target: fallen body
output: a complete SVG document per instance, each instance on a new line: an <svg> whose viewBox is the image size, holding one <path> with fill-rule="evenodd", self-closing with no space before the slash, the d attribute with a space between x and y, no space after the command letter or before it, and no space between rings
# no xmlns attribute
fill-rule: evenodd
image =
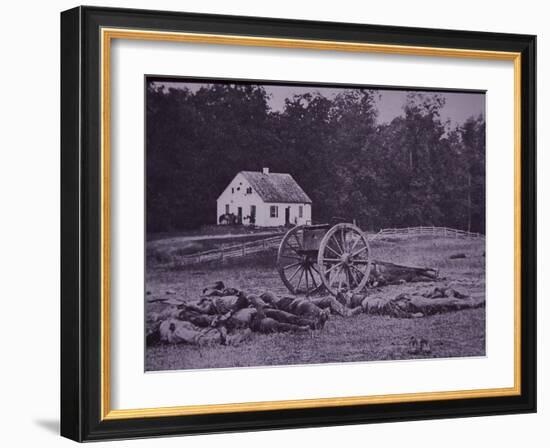
<svg viewBox="0 0 550 448"><path fill-rule="evenodd" d="M223 288L223 283L219 289L204 289L210 293L192 302L169 301L171 305L159 313L151 313L147 323L147 345L159 342L196 344L194 345L213 344L236 345L254 332L265 334L287 332L303 333L322 329L331 314L347 317L362 313L378 315L385 315L397 318L417 318L433 314L483 306L485 303L484 294L470 295L464 291L451 287L436 287L423 292L403 293L390 297L374 293L364 294L339 293L336 297L328 296L316 298L301 298L290 296L278 296L269 291L260 295L248 294L232 289Z"/></svg>
<svg viewBox="0 0 550 448"><path fill-rule="evenodd" d="M257 333L305 332L322 329L330 314L329 310L321 308L306 299L290 297L277 298L273 296L266 295L267 302L255 295L240 292L236 295L220 296L214 294L200 298L198 301L173 305L160 313L151 314L148 324L147 343L152 344L159 341L171 343L181 342L191 344L234 343L229 336L236 331L244 329Z"/></svg>

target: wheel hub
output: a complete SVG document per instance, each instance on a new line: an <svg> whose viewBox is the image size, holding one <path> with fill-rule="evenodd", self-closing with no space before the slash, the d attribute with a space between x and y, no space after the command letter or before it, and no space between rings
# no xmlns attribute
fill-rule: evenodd
<svg viewBox="0 0 550 448"><path fill-rule="evenodd" d="M344 253L343 255L342 253L341 259L342 263L347 266L348 265L350 264L351 260L350 254L348 253Z"/></svg>

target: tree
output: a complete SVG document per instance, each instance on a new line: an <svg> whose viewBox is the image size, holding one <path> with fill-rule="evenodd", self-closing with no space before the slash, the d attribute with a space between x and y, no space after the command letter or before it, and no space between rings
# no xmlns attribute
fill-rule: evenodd
<svg viewBox="0 0 550 448"><path fill-rule="evenodd" d="M485 121L481 116L468 118L460 129L463 146L463 155L465 159L467 167L467 222L466 226L468 231L485 232L485 148L486 142Z"/></svg>
<svg viewBox="0 0 550 448"><path fill-rule="evenodd" d="M238 170L256 169L268 155L274 153L271 120L268 113L267 94L261 86L220 84L203 87L194 93L184 89L166 89L150 86L147 91L147 226L149 232L191 228L215 221L215 200Z"/></svg>
<svg viewBox="0 0 550 448"><path fill-rule="evenodd" d="M270 110L268 93L261 85L216 83L191 90L184 88L168 89L150 82L147 89L147 161L147 232L156 232L188 229L215 222L216 199L234 176L241 170L259 170L266 165L274 172L290 173L313 200L313 218L315 222L330 222L333 217L347 221L357 220L364 229L426 225L447 226L485 232L485 122L483 117L470 118L454 129L440 118L445 99L441 94L411 92L407 96L402 115L385 124L378 123L377 92L369 89L345 89L331 98L314 91L287 98L282 112Z"/></svg>

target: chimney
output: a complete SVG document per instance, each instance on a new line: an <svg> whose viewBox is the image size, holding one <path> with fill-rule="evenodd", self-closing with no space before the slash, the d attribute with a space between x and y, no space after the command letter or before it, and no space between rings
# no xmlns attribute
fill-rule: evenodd
<svg viewBox="0 0 550 448"><path fill-rule="evenodd" d="M263 171L263 174L269 174L269 169L268 167L264 167L262 171Z"/></svg>

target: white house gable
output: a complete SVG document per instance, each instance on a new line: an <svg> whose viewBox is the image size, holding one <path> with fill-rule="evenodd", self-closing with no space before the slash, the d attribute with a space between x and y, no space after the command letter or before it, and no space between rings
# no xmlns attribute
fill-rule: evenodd
<svg viewBox="0 0 550 448"><path fill-rule="evenodd" d="M240 218L241 222L245 224L251 224L250 219L255 213L257 217L259 208L263 201L259 195L241 173L238 173L219 197L217 201L217 219L219 224L219 217L225 214L233 214Z"/></svg>

